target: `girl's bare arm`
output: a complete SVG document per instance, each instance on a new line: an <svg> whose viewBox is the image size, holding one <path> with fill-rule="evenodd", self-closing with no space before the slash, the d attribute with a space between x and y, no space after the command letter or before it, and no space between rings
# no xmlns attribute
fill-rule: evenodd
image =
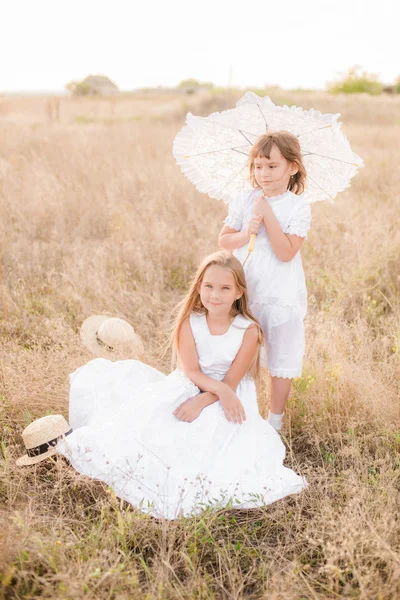
<svg viewBox="0 0 400 600"><path fill-rule="evenodd" d="M198 359L195 343L190 325L189 318L182 323L179 339L179 354L183 367L185 375L200 389L217 395L221 388L221 384L235 391L241 380L248 371L257 351L258 341L258 332L256 325L250 325L247 329L244 335L242 344L230 368L223 381L216 380L206 375L201 371Z"/></svg>
<svg viewBox="0 0 400 600"><path fill-rule="evenodd" d="M243 377L246 375L255 357L259 343L259 337L257 327L256 325L250 325L247 329L244 335L242 344L224 379L224 383L228 385L233 391L235 391Z"/></svg>
<svg viewBox="0 0 400 600"><path fill-rule="evenodd" d="M182 324L179 335L178 346L179 355L185 375L201 390L206 392L210 392L218 396L226 385L222 382L209 377L202 372L200 367L194 339L190 324L189 317Z"/></svg>
<svg viewBox="0 0 400 600"><path fill-rule="evenodd" d="M278 221L271 210L271 216L264 218L264 225L273 251L279 260L284 262L288 262L294 258L294 257L300 249L305 239L296 235L285 234L282 230Z"/></svg>
<svg viewBox="0 0 400 600"><path fill-rule="evenodd" d="M219 235L219 247L220 247L226 250L232 251L237 249L249 242L250 237L247 231L238 231L229 227L230 226L225 225L221 231Z"/></svg>
<svg viewBox="0 0 400 600"><path fill-rule="evenodd" d="M235 393L238 384L249 368L257 350L258 336L255 326L250 326L245 333L241 347L226 376L223 381L217 381L207 376L201 371L194 340L190 325L189 319L185 319L182 325L179 337L179 353L185 374L194 384L206 393L196 397L203 408L210 405L219 400L224 408L226 418L230 421L240 423L245 420L245 413L242 405Z"/></svg>

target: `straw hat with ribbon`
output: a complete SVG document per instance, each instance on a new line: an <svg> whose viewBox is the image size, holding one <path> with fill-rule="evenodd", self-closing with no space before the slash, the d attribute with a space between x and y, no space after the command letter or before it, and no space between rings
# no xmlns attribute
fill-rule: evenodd
<svg viewBox="0 0 400 600"><path fill-rule="evenodd" d="M72 432L71 427L62 415L48 415L34 421L26 427L22 433L22 437L26 448L26 454L16 460L17 466L26 466L38 463L53 455L57 452L56 446L59 441L63 439Z"/></svg>
<svg viewBox="0 0 400 600"><path fill-rule="evenodd" d="M135 332L133 327L124 319L102 315L92 315L83 322L80 331L82 341L87 348L96 356L105 356L108 358L117 358L117 354L123 350L129 353L129 358L134 358L141 355L143 351L143 346L140 338Z"/></svg>

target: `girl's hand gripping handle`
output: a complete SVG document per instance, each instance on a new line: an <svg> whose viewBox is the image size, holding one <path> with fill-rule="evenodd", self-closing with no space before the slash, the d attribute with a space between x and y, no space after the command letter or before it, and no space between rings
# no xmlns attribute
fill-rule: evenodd
<svg viewBox="0 0 400 600"><path fill-rule="evenodd" d="M248 253L251 253L254 249L256 237L256 234L251 234L250 236L250 240L248 246Z"/></svg>
<svg viewBox="0 0 400 600"><path fill-rule="evenodd" d="M253 251L255 246L256 234L250 234L250 239L248 245L246 258L245 259L242 266L244 266L250 255Z"/></svg>
<svg viewBox="0 0 400 600"><path fill-rule="evenodd" d="M247 231L250 237L247 255L243 265L244 266L251 253L254 249L255 245L255 240L263 219L262 215L252 215L252 216L249 222Z"/></svg>

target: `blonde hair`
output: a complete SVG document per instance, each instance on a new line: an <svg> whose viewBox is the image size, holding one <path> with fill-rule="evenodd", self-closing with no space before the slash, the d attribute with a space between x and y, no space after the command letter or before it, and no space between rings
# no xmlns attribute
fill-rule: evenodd
<svg viewBox="0 0 400 600"><path fill-rule="evenodd" d="M207 314L207 309L203 306L200 296L200 289L203 278L206 271L209 267L215 265L230 270L233 275L236 287L242 294L240 298L236 299L232 305L231 314L233 318L239 314L251 320L256 326L258 330L258 338L260 346L263 344L263 332L261 326L250 311L247 289L244 271L240 261L229 252L224 250L220 250L206 257L199 266L185 297L175 308L176 315L172 329L169 346L172 346L172 365L176 366L178 351L178 344L180 332L183 323L190 315L193 312L197 314ZM254 377L258 377L259 373L259 356L260 348L259 348L249 370Z"/></svg>
<svg viewBox="0 0 400 600"><path fill-rule="evenodd" d="M288 189L296 194L300 194L304 191L305 181L307 174L302 159L300 144L296 136L286 131L279 131L277 132L269 132L258 137L250 151L249 158L250 179L251 183L254 188L259 188L255 178L255 169L254 162L257 157L264 157L269 159L271 150L274 145L278 148L284 158L290 163L295 164L298 170L297 173L292 176L289 181Z"/></svg>

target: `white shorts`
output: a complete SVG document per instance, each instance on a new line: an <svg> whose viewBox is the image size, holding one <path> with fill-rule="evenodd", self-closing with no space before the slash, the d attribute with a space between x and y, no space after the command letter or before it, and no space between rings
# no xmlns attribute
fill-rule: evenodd
<svg viewBox="0 0 400 600"><path fill-rule="evenodd" d="M288 312L288 320L281 323L272 325L272 320L268 306L260 304L252 304L250 309L261 325L265 336L265 345L261 353L261 365L268 367L271 376L292 379L302 376L302 365L305 349L304 320L299 310L291 307Z"/></svg>

